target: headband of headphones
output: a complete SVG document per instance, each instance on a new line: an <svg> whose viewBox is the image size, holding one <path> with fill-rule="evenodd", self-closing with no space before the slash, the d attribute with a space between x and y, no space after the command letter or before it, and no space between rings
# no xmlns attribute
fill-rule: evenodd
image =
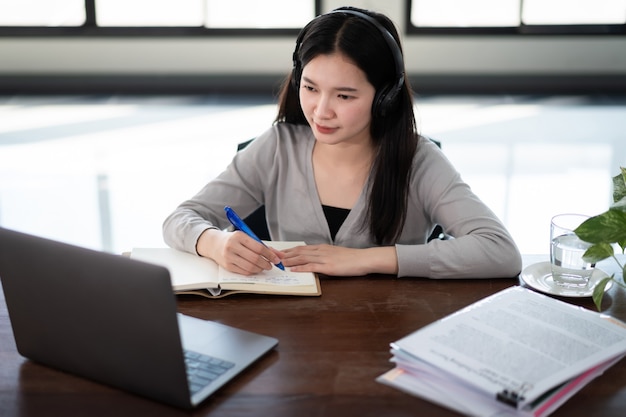
<svg viewBox="0 0 626 417"><path fill-rule="evenodd" d="M393 57L395 70L395 79L393 83L385 86L378 92L373 104L372 110L373 114L384 116L394 103L404 84L405 75L403 57L400 47L391 33L379 22L374 18L367 14L352 8L340 8L332 11L326 14L337 13L342 13L356 16L368 22L379 31L387 44ZM294 72L292 76L292 82L296 88L299 86L300 67L299 50L304 37L308 30L310 23L302 29L296 41L296 46L292 56Z"/></svg>

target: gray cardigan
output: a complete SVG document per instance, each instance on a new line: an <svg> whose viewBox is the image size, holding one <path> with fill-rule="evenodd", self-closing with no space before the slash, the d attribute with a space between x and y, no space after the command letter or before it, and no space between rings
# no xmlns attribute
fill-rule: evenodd
<svg viewBox="0 0 626 417"><path fill-rule="evenodd" d="M353 248L363 248L376 246L367 231L362 228L367 196L364 190L332 242L330 233L315 186L312 164L312 152L315 139L309 126L281 123L274 126L254 140L248 147L237 153L229 166L190 200L184 202L164 221L163 232L165 241L169 246L193 253L200 234L208 228L226 229L229 225L224 212L224 205L231 205L243 218L265 204L269 231L273 241L304 241L308 244L324 243ZM398 260L398 277L407 276L437 278L472 278L513 277L521 271L521 256L511 236L493 212L473 193L438 147L429 140L420 138L412 168L406 220L400 237L395 244ZM452 239L425 243L435 224L440 224Z"/></svg>

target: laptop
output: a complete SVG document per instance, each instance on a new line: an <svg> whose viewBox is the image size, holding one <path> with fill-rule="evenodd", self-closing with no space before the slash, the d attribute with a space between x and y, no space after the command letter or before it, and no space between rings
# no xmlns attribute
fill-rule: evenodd
<svg viewBox="0 0 626 417"><path fill-rule="evenodd" d="M164 267L130 259L126 257L87 249L7 229L0 227L0 276L18 352L25 357L45 365L181 408L193 408L278 344L278 339L177 313L177 307L168 270Z"/></svg>

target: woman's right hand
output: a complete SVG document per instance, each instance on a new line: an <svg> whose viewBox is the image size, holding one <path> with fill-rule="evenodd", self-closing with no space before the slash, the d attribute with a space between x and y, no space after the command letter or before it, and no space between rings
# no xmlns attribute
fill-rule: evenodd
<svg viewBox="0 0 626 417"><path fill-rule="evenodd" d="M230 271L244 275L252 275L273 268L273 264L279 263L281 259L279 256L281 252L273 250L258 242L241 231L229 232L216 229L207 229L200 236L196 245L196 250L199 255L205 257L212 259L222 267Z"/></svg>

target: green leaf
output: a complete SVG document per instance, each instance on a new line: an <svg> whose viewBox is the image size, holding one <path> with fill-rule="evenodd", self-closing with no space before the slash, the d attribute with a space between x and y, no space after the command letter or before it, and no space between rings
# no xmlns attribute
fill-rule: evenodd
<svg viewBox="0 0 626 417"><path fill-rule="evenodd" d="M624 211L626 211L626 197L624 197L620 199L615 201L615 203L609 208L613 209L616 209Z"/></svg>
<svg viewBox="0 0 626 417"><path fill-rule="evenodd" d="M614 243L620 241L626 240L626 211L622 211L617 209L609 209L608 211L599 215L590 218L584 222L574 231L579 238L585 241L593 244L602 243Z"/></svg>
<svg viewBox="0 0 626 417"><path fill-rule="evenodd" d="M621 173L614 177L613 178L613 196L614 202L617 202L625 197L626 197L626 168L622 167L620 169Z"/></svg>
<svg viewBox="0 0 626 417"><path fill-rule="evenodd" d="M607 258L611 257L614 253L614 249L610 244L606 243L600 243L594 245L587 249L583 256L583 260L589 263L596 263Z"/></svg>
<svg viewBox="0 0 626 417"><path fill-rule="evenodd" d="M593 290L592 298L596 307L598 311L601 311L601 307L602 301L606 286L609 282L613 280L614 275L610 275L612 276L603 279L597 283Z"/></svg>

